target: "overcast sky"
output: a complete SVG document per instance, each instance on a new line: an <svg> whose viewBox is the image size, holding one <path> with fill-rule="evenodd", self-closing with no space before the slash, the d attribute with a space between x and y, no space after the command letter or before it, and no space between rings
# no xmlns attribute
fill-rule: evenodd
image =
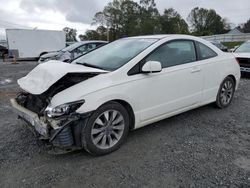
<svg viewBox="0 0 250 188"><path fill-rule="evenodd" d="M1 7L0 8L0 39L5 35L3 28L31 28L59 30L67 26L75 28L78 30L78 34L83 33L88 29L94 28L90 24L95 13L102 10L103 8L110 0L0 0ZM227 18L228 21L236 25L246 22L250 17L250 0L155 0L158 8L162 13L165 8L174 8L186 19L192 8L197 7L203 7L209 9L211 8L216 10L223 18Z"/></svg>

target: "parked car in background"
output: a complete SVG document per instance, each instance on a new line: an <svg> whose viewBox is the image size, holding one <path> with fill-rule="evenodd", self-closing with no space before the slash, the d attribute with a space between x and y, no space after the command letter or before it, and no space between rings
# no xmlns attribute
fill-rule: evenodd
<svg viewBox="0 0 250 188"><path fill-rule="evenodd" d="M108 43L109 42L103 41L80 41L82 42L77 42L71 45L66 47L61 50L53 52L50 52L41 56L38 62L41 63L48 62L46 61L53 60L58 60L63 62L67 62L70 60L77 58L82 55L94 49L104 45Z"/></svg>
<svg viewBox="0 0 250 188"><path fill-rule="evenodd" d="M124 141L130 130L137 129L152 123L213 102L220 108L227 108L233 100L234 93L240 82L240 68L233 54L223 52L209 42L197 37L182 35L154 35L150 36L133 37L120 39L88 53L75 60L70 64L56 61L39 65L26 76L17 81L24 92L18 94L16 98L11 100L12 105L20 117L30 124L43 138L50 141L54 146L69 150L85 148L90 153L96 155L108 154L119 148ZM53 75L52 78L46 75Z"/></svg>
<svg viewBox="0 0 250 188"><path fill-rule="evenodd" d="M221 50L225 52L228 52L228 48L221 43L221 42L214 41L210 42Z"/></svg>
<svg viewBox="0 0 250 188"><path fill-rule="evenodd" d="M0 46L0 58L2 58L3 62L5 58L8 54L8 50L5 46L1 45Z"/></svg>
<svg viewBox="0 0 250 188"><path fill-rule="evenodd" d="M246 74L250 75L250 41L248 41L244 43L237 48L234 52L234 54L237 59L239 63L241 68L241 72L244 74Z"/></svg>
<svg viewBox="0 0 250 188"><path fill-rule="evenodd" d="M238 45L234 46L231 50L230 48L229 52L235 52L236 50L239 46L240 45Z"/></svg>

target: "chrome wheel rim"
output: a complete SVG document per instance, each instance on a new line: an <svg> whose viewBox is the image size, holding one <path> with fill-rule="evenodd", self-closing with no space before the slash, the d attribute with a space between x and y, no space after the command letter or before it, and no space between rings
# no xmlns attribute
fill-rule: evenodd
<svg viewBox="0 0 250 188"><path fill-rule="evenodd" d="M91 135L92 141L96 147L100 148L101 149L108 149L114 146L121 138L123 134L125 126L124 118L121 113L116 110L109 110L102 113L102 114L97 117L92 126Z"/></svg>
<svg viewBox="0 0 250 188"><path fill-rule="evenodd" d="M233 84L231 81L227 81L223 84L220 95L221 102L224 106L225 105L229 104L232 98L233 94L233 89L234 91Z"/></svg>

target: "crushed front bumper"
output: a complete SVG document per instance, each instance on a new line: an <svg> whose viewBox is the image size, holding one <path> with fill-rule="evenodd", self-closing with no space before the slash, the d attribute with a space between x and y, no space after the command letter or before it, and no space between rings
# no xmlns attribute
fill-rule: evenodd
<svg viewBox="0 0 250 188"><path fill-rule="evenodd" d="M87 120L91 113L81 114L74 114L64 117L60 119L49 119L44 117L40 117L35 113L24 107L19 104L16 99L10 99L11 103L15 113L23 120L35 130L35 132L42 136L42 139L48 140L53 146L58 147L62 149L73 150L82 149L83 147L81 136L82 130L86 124Z"/></svg>
<svg viewBox="0 0 250 188"><path fill-rule="evenodd" d="M48 125L42 121L40 120L39 116L35 113L25 108L17 103L16 99L11 99L10 101L15 113L22 119L24 120L32 126L38 133L46 138L50 137L49 136Z"/></svg>

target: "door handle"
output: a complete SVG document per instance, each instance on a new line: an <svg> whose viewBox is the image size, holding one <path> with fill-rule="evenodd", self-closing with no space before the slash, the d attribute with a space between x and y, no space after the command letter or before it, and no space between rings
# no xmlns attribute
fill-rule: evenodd
<svg viewBox="0 0 250 188"><path fill-rule="evenodd" d="M194 67L191 71L191 73L197 73L201 71L201 68L197 67Z"/></svg>

